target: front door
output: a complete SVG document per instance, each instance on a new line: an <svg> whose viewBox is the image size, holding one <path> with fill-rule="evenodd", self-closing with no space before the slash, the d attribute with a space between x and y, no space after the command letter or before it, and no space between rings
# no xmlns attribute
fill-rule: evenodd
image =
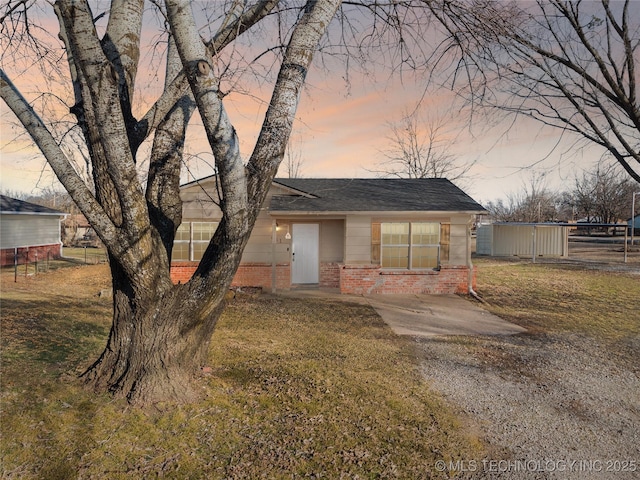
<svg viewBox="0 0 640 480"><path fill-rule="evenodd" d="M315 284L319 283L319 224L292 224L292 284Z"/></svg>

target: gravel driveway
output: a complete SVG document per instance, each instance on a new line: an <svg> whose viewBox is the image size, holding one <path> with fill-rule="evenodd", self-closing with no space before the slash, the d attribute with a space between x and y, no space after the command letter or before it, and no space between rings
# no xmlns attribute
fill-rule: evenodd
<svg viewBox="0 0 640 480"><path fill-rule="evenodd" d="M526 334L492 337L438 337L430 339L416 339L424 375L434 389L442 393L447 400L461 411L461 415L489 446L490 452L485 460L466 460L436 466L437 470L448 472L451 478L485 478L518 479L554 478L623 479L640 478L640 341L635 340L616 345L607 345L590 337L568 334Z"/></svg>

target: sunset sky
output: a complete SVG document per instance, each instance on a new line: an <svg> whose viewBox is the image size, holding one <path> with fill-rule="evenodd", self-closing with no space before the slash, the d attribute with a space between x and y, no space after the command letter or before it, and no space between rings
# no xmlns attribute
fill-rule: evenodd
<svg viewBox="0 0 640 480"><path fill-rule="evenodd" d="M381 152L389 148L389 122L398 122L406 111L413 109L423 94L426 79L405 77L401 84L399 77L390 80L387 72L373 78L353 72L348 90L343 79L344 70L337 69L333 72L315 70L309 73L307 87L302 97L293 134L293 152L302 158L302 177L372 177L385 157ZM573 181L574 175L580 175L580 169L591 167L603 152L594 146L580 151L567 151L571 142L566 141L553 151L559 139L559 131L543 131L538 124L519 122L509 128L506 122L491 129L485 128L482 116L469 128L467 113L458 114L458 106L453 104L451 91L430 88L420 107L422 118L444 117L452 133L452 151L461 163L476 162L462 187L480 203L502 198L521 189L533 174L546 173L547 185L555 190ZM37 194L43 187L61 189L43 158L25 135L4 103L0 101L0 190ZM265 108L247 96L232 94L225 98L225 105L240 137L242 155L248 156L255 141ZM212 159L201 128L196 125L191 129L192 148L204 161L188 160L189 171L182 174L185 181L211 174ZM39 109L37 89L42 88L43 78L36 66L29 63L18 73L2 65L24 95ZM142 71L138 82L149 82L152 86L147 94L151 103L159 81L154 71ZM48 18L47 24L57 35L57 21ZM141 112L148 108L142 100ZM44 88L56 89L55 84Z"/></svg>

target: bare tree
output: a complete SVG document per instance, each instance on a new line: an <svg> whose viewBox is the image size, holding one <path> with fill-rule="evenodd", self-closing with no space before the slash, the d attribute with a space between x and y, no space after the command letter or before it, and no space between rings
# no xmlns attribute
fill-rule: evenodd
<svg viewBox="0 0 640 480"><path fill-rule="evenodd" d="M302 178L303 174L303 166L304 162L300 145L291 138L285 151L285 155L283 163L287 178Z"/></svg>
<svg viewBox="0 0 640 480"><path fill-rule="evenodd" d="M126 397L130 402L141 403L165 400L188 400L197 396L192 380L206 360L211 337L245 246L272 181L285 154L301 92L315 51L320 47L329 54L348 56L354 49L361 52L363 44L351 45L346 36L381 40L375 46L399 52L389 56L405 64L412 58L406 51L407 38L422 27L405 4L388 2L340 5L340 0L274 0L203 2L204 6L218 10L208 16L210 37L203 39L192 9L200 4L186 0L150 1L168 29L157 32L167 46L164 88L149 109L136 117L138 93L143 82L137 82L141 61L141 35L145 0L113 0L105 10L94 14L87 0L58 0L53 4L59 23L59 39L40 24L42 35L32 35L41 19L32 9L49 7L49 3L11 0L0 11L0 37L9 48L1 52L0 95L46 158L56 175L108 250L113 292L113 320L106 348L100 357L82 376L88 387ZM215 161L222 218L190 282L174 285L170 278L170 262L175 232L183 219L179 183L188 125L197 108ZM263 71L262 83L273 81L271 97L254 149L245 163L240 155L238 135L225 110L223 81L231 89L253 55L264 63L253 63ZM38 108L41 104L25 98L10 78L20 75L22 63L27 56L49 76L70 81L68 109ZM82 158L88 165L76 165L62 146L70 128L80 132ZM374 15L367 34L349 29L348 12ZM341 20L334 29L339 40L333 43L324 35L341 7ZM263 51L258 53L250 42L238 42L255 31ZM143 156L141 146L146 139L152 140L148 157ZM52 98L54 89L43 85L41 95ZM89 169L92 181L88 183L81 173ZM58 129L64 119L68 129ZM62 106L67 100L57 95Z"/></svg>
<svg viewBox="0 0 640 480"><path fill-rule="evenodd" d="M416 111L404 116L399 123L388 123L391 134L388 138L392 147L382 152L386 160L378 165L378 169L371 171L385 177L414 178L445 178L458 183L465 178L475 162L461 164L450 151L456 136L451 134L451 128L443 118L434 118L424 121Z"/></svg>
<svg viewBox="0 0 640 480"><path fill-rule="evenodd" d="M108 250L114 293L114 317L106 349L84 375L86 383L98 391L109 391L139 403L168 399L190 399L196 395L190 380L205 361L211 336L223 305L223 301L271 181L284 154L305 76L315 51L340 3L336 0L309 1L300 5L288 35L272 96L256 146L246 166L241 160L236 133L225 111L214 61L219 51L275 9L277 0L262 0L250 6L240 2L232 3L214 36L203 43L189 0L167 0L163 11L171 34L165 89L150 110L140 119L133 118L132 109L140 56L140 39L145 1L113 0L102 37L98 36L97 20L87 1L59 0L54 5L76 101L71 109L81 129L91 161L94 191L85 183L44 122L11 81L4 68L0 71L0 94L39 147L59 179L93 227ZM202 119L216 163L221 193L223 218L190 283L173 286L169 274L174 233L181 222L179 175L186 127L196 107ZM146 187L140 183L136 168L138 147L155 130ZM9 21L30 21L15 16L28 6L25 2L12 2L3 13L3 29L9 29Z"/></svg>
<svg viewBox="0 0 640 480"><path fill-rule="evenodd" d="M560 209L561 197L546 186L545 175L533 172L530 176L528 180L518 192L508 195L506 202L500 199L494 202L488 202L486 207L490 214L495 220L503 222L548 222L557 221Z"/></svg>
<svg viewBox="0 0 640 480"><path fill-rule="evenodd" d="M585 218L589 221L595 221L605 223L616 223L622 219L626 219L629 214L635 183L624 174L616 163L599 162L594 171L585 171L580 178L576 176L574 186L570 194L571 201L578 215Z"/></svg>
<svg viewBox="0 0 640 480"><path fill-rule="evenodd" d="M640 182L640 109L637 93L638 74L636 70L640 40L640 18L634 0L624 2L567 0L538 0L531 2L488 0L429 0L428 4L442 26L447 39L441 45L438 65L448 67L453 82L473 105L483 105L501 112L522 115L575 136L575 146L598 145L618 162L632 178ZM453 64L444 62L447 53L453 55Z"/></svg>

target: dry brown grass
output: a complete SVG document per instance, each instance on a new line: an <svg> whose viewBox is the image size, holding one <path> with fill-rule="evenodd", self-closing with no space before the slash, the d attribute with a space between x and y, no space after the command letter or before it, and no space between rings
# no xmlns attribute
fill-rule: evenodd
<svg viewBox="0 0 640 480"><path fill-rule="evenodd" d="M238 296L229 306L214 335L210 356L210 370L198 380L205 396L201 402L186 406L158 405L148 409L129 408L121 402L87 393L77 383L76 376L102 349L109 329L110 301L96 294L109 286L107 266L91 266L61 270L12 283L13 277L2 276L2 478L297 478L446 478L434 468L436 460L480 458L484 449L439 397L429 390L418 371L411 341L395 336L369 306L265 296Z"/></svg>
<svg viewBox="0 0 640 480"><path fill-rule="evenodd" d="M532 332L578 332L613 341L640 336L640 275L613 271L608 264L599 269L589 265L554 263L533 264L526 262L515 263L496 259L480 259L475 263L478 267L478 291L489 304L489 308L501 317L526 327Z"/></svg>

